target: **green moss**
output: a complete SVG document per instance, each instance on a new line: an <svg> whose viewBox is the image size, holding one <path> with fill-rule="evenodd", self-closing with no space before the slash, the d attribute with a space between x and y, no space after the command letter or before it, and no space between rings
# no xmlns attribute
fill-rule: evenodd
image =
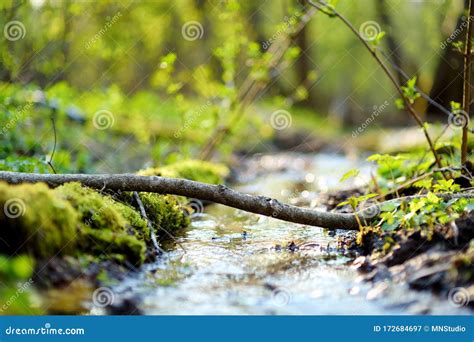
<svg viewBox="0 0 474 342"><path fill-rule="evenodd" d="M39 310L32 304L33 300L33 286L34 282L31 277L34 269L34 260L30 257L26 255L11 257L0 255L0 315L23 315L40 314Z"/></svg>
<svg viewBox="0 0 474 342"><path fill-rule="evenodd" d="M189 223L189 219L179 202L179 198L171 195L163 195L152 193L140 193L140 197L148 217L155 228L155 233L158 235L163 235L159 228L163 228L170 232L175 232L180 229L186 227ZM132 193L128 192L122 194L120 198L131 205L137 205Z"/></svg>
<svg viewBox="0 0 474 342"><path fill-rule="evenodd" d="M3 281L12 281L23 280L27 279L32 276L35 264L34 260L30 257L26 255L22 255L13 257L8 257L0 254L0 276Z"/></svg>
<svg viewBox="0 0 474 342"><path fill-rule="evenodd" d="M167 166L143 170L138 172L139 175L150 176L159 176L175 178L182 178L212 184L220 184L224 182L224 178L228 175L229 171L227 167L221 164L214 164L209 162L196 160L185 160ZM141 198L149 217L153 222L155 226L164 228L172 233L189 224L189 219L183 212L179 203L182 197L163 195L148 193L141 193ZM130 198L127 202L132 203ZM157 234L161 233L158 230Z"/></svg>
<svg viewBox="0 0 474 342"><path fill-rule="evenodd" d="M0 212L0 223L3 228L0 232L0 249L6 253L28 252L37 257L44 258L62 254L78 256L85 255L102 258L111 258L120 262L128 261L136 265L144 263L147 246L151 246L150 231L147 223L140 215L136 202L131 193L123 193L116 196L105 195L76 183L65 184L55 189L50 189L44 184L27 184L15 186L0 183L0 206L5 207L14 199L21 215L17 215L13 206L13 215L7 216L5 210ZM140 193L141 198L148 216L156 229L156 233L160 235L162 227L171 233L189 225L189 220L177 196L146 193ZM146 170L138 173L144 175L158 175L183 178L210 183L222 183L229 170L225 166L199 161L190 160L160 168Z"/></svg>
<svg viewBox="0 0 474 342"><path fill-rule="evenodd" d="M98 229L108 229L116 232L121 231L125 231L130 227L141 233L148 228L145 222L140 215L131 208L123 204L118 202L112 197L107 195L103 195L96 191L89 188L85 187L78 183L68 183L57 188L55 191L60 197L69 201L74 208L78 211L80 220L86 225L91 228Z"/></svg>
<svg viewBox="0 0 474 342"><path fill-rule="evenodd" d="M145 208L145 209L155 226L164 228L172 232L179 230L181 228L185 227L189 224L189 220L180 206L176 198L170 195L161 195L150 193L143 193L140 195Z"/></svg>
<svg viewBox="0 0 474 342"><path fill-rule="evenodd" d="M84 187L77 183L69 183L55 189L56 193L65 200L69 201L76 210L82 223L80 232L81 236L79 246L81 251L95 255L103 255L107 257L112 254L121 254L127 257L124 259L136 264L140 264L144 261L146 249L146 243L149 242L150 233L146 221L142 219L139 213L132 208L126 205L116 201L113 197L107 195L103 195L89 188Z"/></svg>
<svg viewBox="0 0 474 342"><path fill-rule="evenodd" d="M11 185L0 183L0 207L5 210L0 210L0 249L7 254L14 254L20 252L27 252L39 257L49 257L59 254L66 254L74 251L77 239L78 217L77 213L67 201L57 197L53 191L43 184L34 184Z"/></svg>
<svg viewBox="0 0 474 342"><path fill-rule="evenodd" d="M84 228L83 233L84 239L81 239L80 243L80 247L83 252L89 253L95 255L102 256L106 259L112 259L120 263L127 261L136 266L141 265L145 260L146 247L145 242L125 233L116 232L109 230L100 230L88 228Z"/></svg>
<svg viewBox="0 0 474 342"><path fill-rule="evenodd" d="M216 164L204 161L194 160L186 160L162 167L146 169L138 172L139 175L152 176L159 176L175 178L182 178L211 184L216 184L223 183L225 177L228 175L229 171L227 167L221 164Z"/></svg>

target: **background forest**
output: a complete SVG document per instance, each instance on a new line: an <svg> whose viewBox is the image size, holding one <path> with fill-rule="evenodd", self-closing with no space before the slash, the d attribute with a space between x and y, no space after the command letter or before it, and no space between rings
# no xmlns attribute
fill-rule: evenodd
<svg viewBox="0 0 474 342"><path fill-rule="evenodd" d="M50 121L43 119L55 115L57 122L56 166L60 171L104 170L117 172L134 169L109 154L114 149L154 165L192 156L197 156L216 127L234 125L234 135L219 144L218 149L225 154L232 148L263 150L261 143L276 133L268 124L275 110L290 110L294 127L320 129L314 135L323 140L342 131L349 132L347 145L366 144L367 136L350 137L351 125L356 128L376 113L376 121L368 128L377 130L386 123L402 127L412 123L407 114L398 110L394 103L397 97L389 81L349 30L327 16L318 14L301 29L302 3L288 0L251 2L243 1L100 1L93 4L86 1L2 1L0 22L12 37L1 46L2 120L16 129L4 129L1 156L4 163L18 163L17 155L28 164L28 157L42 155L46 159L53 149L54 137ZM462 59L443 42L459 27L464 3L460 1L378 1L341 1L337 7L359 28L387 33L382 42L388 60L402 68L410 78L417 76L417 87L449 109L449 101L460 101L462 81ZM250 77L262 85L241 110L247 114L233 124L231 118L246 86L245 80ZM290 33L292 44L284 52L283 60L276 65L268 64L271 45L280 45ZM446 124L448 116L431 106L432 117ZM414 103L423 113L429 103L421 97ZM17 114L14 108L34 102L35 110L30 105ZM20 18L18 25L4 25ZM402 74L397 74L403 84L406 80ZM128 136L118 145L119 136Z"/></svg>
<svg viewBox="0 0 474 342"><path fill-rule="evenodd" d="M471 108L471 64L474 9L470 0L263 0L259 1L213 0L140 1L5 0L0 3L0 137L0 244L0 313L183 314L182 302L195 314L305 314L468 313L474 302L474 219ZM365 285L353 285L360 274Z"/></svg>

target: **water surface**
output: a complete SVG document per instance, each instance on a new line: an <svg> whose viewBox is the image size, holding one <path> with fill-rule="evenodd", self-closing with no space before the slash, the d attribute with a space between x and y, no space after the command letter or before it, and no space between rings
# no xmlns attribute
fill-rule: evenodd
<svg viewBox="0 0 474 342"><path fill-rule="evenodd" d="M354 256L344 248L344 241L353 237L353 232L338 231L334 234L320 228L289 223L218 205L206 206L203 213L193 216L192 223L182 235L178 237L171 250L155 264L148 265L140 275L127 280L113 289L121 297L139 298L139 307L144 314L355 314L459 313L458 309L451 307L446 300L440 299L427 292L416 292L403 285L384 283L373 285L358 281L359 275L351 266ZM355 185L363 185L370 175L370 165L336 155L324 155L310 156L281 154L256 157L245 162L236 188L245 192L275 197L283 201L306 206L315 206L321 193ZM341 184L338 179L351 168L361 168L361 175L347 184Z"/></svg>

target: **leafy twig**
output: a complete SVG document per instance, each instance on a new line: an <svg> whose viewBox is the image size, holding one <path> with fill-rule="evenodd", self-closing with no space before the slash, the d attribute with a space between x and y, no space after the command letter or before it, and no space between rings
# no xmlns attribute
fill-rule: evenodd
<svg viewBox="0 0 474 342"><path fill-rule="evenodd" d="M269 85L268 83L257 81L252 73L249 73L238 92L236 105L232 115L227 124L221 125L214 130L208 140L199 153L199 159L207 160L211 158L217 146L230 134L232 130L245 115L245 109L253 102L257 95L266 89ZM267 66L269 69L278 67L285 53L291 44L291 36L296 34L301 31L315 13L315 9L309 9L304 15L299 23L292 32L281 36L272 44L267 52L271 57L268 62Z"/></svg>

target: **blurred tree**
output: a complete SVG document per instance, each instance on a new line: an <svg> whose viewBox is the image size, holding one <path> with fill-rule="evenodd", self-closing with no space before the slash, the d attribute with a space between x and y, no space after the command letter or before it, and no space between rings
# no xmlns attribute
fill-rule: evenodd
<svg viewBox="0 0 474 342"><path fill-rule="evenodd" d="M300 49L300 54L295 62L296 84L304 86L307 90L307 98L302 102L316 109L318 103L314 90L312 90L312 83L309 78L310 73L315 67L314 63L310 55L311 54L310 45L310 38L308 34L308 26L304 26L295 36L294 39L295 45ZM296 6L302 11L306 11L306 0L296 0Z"/></svg>
<svg viewBox="0 0 474 342"><path fill-rule="evenodd" d="M429 95L433 99L447 109L450 110L450 101L462 102L463 76L463 56L461 52L454 48L449 40L453 40L453 42L460 42L464 41L466 34L466 17L469 1L464 0L464 10L459 16L455 28L452 33L446 37L441 46L443 50L439 63L434 75L434 81ZM428 117L432 120L437 120L446 121L446 114L435 106L429 105L427 109Z"/></svg>
<svg viewBox="0 0 474 342"><path fill-rule="evenodd" d="M376 0L375 2L377 11L382 25L383 29L386 33L385 37L387 44L389 56L391 63L403 70L404 67L403 62L403 49L401 44L396 40L393 24L390 15L386 0ZM405 83L405 78L402 71L396 68L394 70L399 84Z"/></svg>

